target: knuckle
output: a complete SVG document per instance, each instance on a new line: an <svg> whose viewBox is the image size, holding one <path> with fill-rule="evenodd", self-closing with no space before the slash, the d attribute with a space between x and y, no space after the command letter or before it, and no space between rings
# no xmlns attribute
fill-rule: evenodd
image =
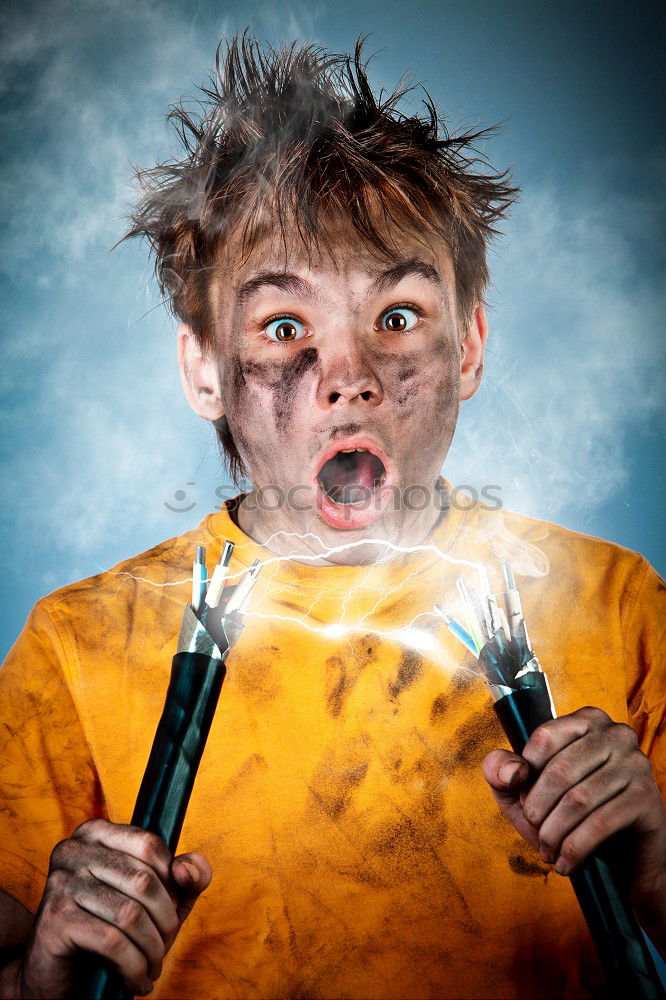
<svg viewBox="0 0 666 1000"><path fill-rule="evenodd" d="M92 818L84 822L77 827L72 835L73 838L86 839L93 838L101 833L108 822L99 818Z"/></svg>
<svg viewBox="0 0 666 1000"><path fill-rule="evenodd" d="M532 827L538 827L541 821L541 812L537 804L528 797L524 802L522 808L524 817Z"/></svg>
<svg viewBox="0 0 666 1000"><path fill-rule="evenodd" d="M63 839L56 844L51 853L50 858L50 867L52 871L63 866L68 861L72 854L73 845L71 839Z"/></svg>
<svg viewBox="0 0 666 1000"><path fill-rule="evenodd" d="M629 784L631 784L641 791L645 795L652 796L656 793L659 798L661 797L659 790L656 784L654 776L650 762L641 751L637 750L631 754L626 763L626 772Z"/></svg>
<svg viewBox="0 0 666 1000"><path fill-rule="evenodd" d="M144 910L140 903L133 899L129 898L122 902L118 910L117 917L119 925L125 929L135 929L142 923L144 915Z"/></svg>
<svg viewBox="0 0 666 1000"><path fill-rule="evenodd" d="M107 955L117 960L121 958L126 949L127 942L125 936L121 930L113 925L104 923L97 931L99 935L100 941L104 948Z"/></svg>
<svg viewBox="0 0 666 1000"><path fill-rule="evenodd" d="M553 735L547 723L538 727L530 737L530 741L537 750L544 752L548 752L551 748L553 744Z"/></svg>
<svg viewBox="0 0 666 1000"><path fill-rule="evenodd" d="M141 847L140 851L142 859L149 865L162 864L167 860L168 852L162 840L155 834L145 831L141 831Z"/></svg>
<svg viewBox="0 0 666 1000"><path fill-rule="evenodd" d="M75 905L71 897L67 891L66 880L61 884L53 884L50 878L44 893L41 911L42 919L51 924L56 919L61 920L74 910Z"/></svg>
<svg viewBox="0 0 666 1000"><path fill-rule="evenodd" d="M639 744L638 736L631 726L624 723L615 723L614 733L616 738L621 745L631 750L637 749Z"/></svg>
<svg viewBox="0 0 666 1000"><path fill-rule="evenodd" d="M571 808L574 812L579 813L583 811L589 806L590 800L590 795L586 790L579 786L575 786L566 793L564 797L567 807Z"/></svg>
<svg viewBox="0 0 666 1000"><path fill-rule="evenodd" d="M590 727L603 727L611 724L611 720L606 712L594 706L585 706L575 713L588 724L588 732Z"/></svg>
<svg viewBox="0 0 666 1000"><path fill-rule="evenodd" d="M131 870L130 877L131 884L134 890L139 896L148 897L154 894L156 877L149 869L139 868Z"/></svg>
<svg viewBox="0 0 666 1000"><path fill-rule="evenodd" d="M66 894L71 885L71 874L61 868L55 868L49 875L45 890L45 894L46 898L57 898Z"/></svg>
<svg viewBox="0 0 666 1000"><path fill-rule="evenodd" d="M547 769L549 777L558 787L567 786L571 783L572 777L572 770L570 762L561 755L557 755L550 763Z"/></svg>

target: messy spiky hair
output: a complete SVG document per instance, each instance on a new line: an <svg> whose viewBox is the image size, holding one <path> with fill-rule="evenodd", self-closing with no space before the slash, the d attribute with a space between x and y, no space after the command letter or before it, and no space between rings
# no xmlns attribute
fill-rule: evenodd
<svg viewBox="0 0 666 1000"><path fill-rule="evenodd" d="M154 253L157 279L176 316L190 324L204 348L212 344L213 328L208 283L219 251L232 234L239 231L241 263L268 229L280 235L286 249L299 235L307 251L328 249L327 221L346 219L362 244L383 256L396 255L386 235L408 233L426 242L443 238L453 260L459 316L463 322L483 295L488 279L486 248L496 226L518 193L506 173L494 173L475 145L492 129L452 134L425 90L425 116L406 115L397 106L412 87L399 86L388 96L373 94L362 55L365 38L358 38L353 56L329 53L317 45L293 43L278 48L264 47L247 31L217 50L216 71L200 90L196 114L180 103L167 116L175 125L185 154L181 160L138 173L143 191L125 238L145 235ZM227 427L220 437L233 471L241 466Z"/></svg>

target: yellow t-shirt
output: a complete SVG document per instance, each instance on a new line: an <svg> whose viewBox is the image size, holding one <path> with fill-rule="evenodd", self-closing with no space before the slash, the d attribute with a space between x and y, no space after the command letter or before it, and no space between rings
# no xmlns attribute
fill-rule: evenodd
<svg viewBox="0 0 666 1000"><path fill-rule="evenodd" d="M474 659L430 612L436 600L455 611L456 576L474 583L474 570L463 562L483 561L498 591L500 561L508 557L514 567L533 644L550 681L558 715L592 704L635 727L662 789L666 789L666 741L664 737L664 584L643 557L615 545L521 516L474 507L446 513L428 544L385 565L323 568L276 558L243 534L223 507L192 530L106 572L61 590L39 602L0 673L0 885L34 911L40 900L52 847L85 819L97 815L128 823L163 704L183 606L188 601L194 545L206 545L209 569L217 561L224 537L236 543L233 568L265 560L242 635L228 660L228 671L178 848L206 854L215 874L168 956L153 996L200 998L370 998L589 997L602 978L569 881L554 874L499 813L480 767L490 749L507 745Z"/></svg>

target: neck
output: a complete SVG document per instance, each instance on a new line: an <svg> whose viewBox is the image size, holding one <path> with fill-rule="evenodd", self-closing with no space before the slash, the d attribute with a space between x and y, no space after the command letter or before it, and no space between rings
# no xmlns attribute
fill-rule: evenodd
<svg viewBox="0 0 666 1000"><path fill-rule="evenodd" d="M371 525L361 530L347 531L330 527L313 510L301 511L285 508L272 511L262 510L257 502L257 492L253 490L244 496L237 510L238 526L252 539L277 555L316 566L347 565L365 565L390 562L400 557L403 549L428 543L434 530L447 515L448 505L448 493L442 482L430 493L434 500L423 510L387 510Z"/></svg>

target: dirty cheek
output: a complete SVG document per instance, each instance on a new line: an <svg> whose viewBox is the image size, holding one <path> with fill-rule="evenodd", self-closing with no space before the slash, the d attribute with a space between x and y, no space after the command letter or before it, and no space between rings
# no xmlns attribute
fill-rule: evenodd
<svg viewBox="0 0 666 1000"><path fill-rule="evenodd" d="M431 415L435 423L455 424L458 412L460 385L460 365L459 354L449 337L444 337L429 346L428 351L400 359L398 366L394 365L390 375L393 385L393 395L399 407L407 413L418 411L421 417Z"/></svg>
<svg viewBox="0 0 666 1000"><path fill-rule="evenodd" d="M426 411L430 410L432 414L431 421L452 432L456 425L460 403L460 349L451 332L434 342L429 362L422 370L422 376L427 385L424 403Z"/></svg>
<svg viewBox="0 0 666 1000"><path fill-rule="evenodd" d="M443 373L440 371L435 395L437 411L444 417L444 426L453 431L457 421L460 405L460 384L461 380L459 360L456 358L448 360L448 364Z"/></svg>
<svg viewBox="0 0 666 1000"><path fill-rule="evenodd" d="M320 368L317 348L308 348L279 361L257 362L236 356L229 359L225 373L225 399L228 417L233 435L249 454L248 458L259 458L259 452L265 451L256 439L251 445L243 431L244 426L257 426L259 413L272 414L273 432L282 436L288 428L300 386L308 372L317 372ZM274 436L266 426L262 438L267 440Z"/></svg>
<svg viewBox="0 0 666 1000"><path fill-rule="evenodd" d="M223 388L223 395L227 417L232 435L237 444L246 463L252 464L267 457L267 452L253 434L244 432L257 424L257 416L265 407L265 400L270 397L274 369L273 365L258 363L233 356L228 359L225 369Z"/></svg>
<svg viewBox="0 0 666 1000"><path fill-rule="evenodd" d="M312 347L300 350L295 358L275 368L274 379L271 385L273 411L277 429L282 432L287 428L294 409L294 402L299 392L302 381L308 373L320 374L320 366L318 352L316 348Z"/></svg>

